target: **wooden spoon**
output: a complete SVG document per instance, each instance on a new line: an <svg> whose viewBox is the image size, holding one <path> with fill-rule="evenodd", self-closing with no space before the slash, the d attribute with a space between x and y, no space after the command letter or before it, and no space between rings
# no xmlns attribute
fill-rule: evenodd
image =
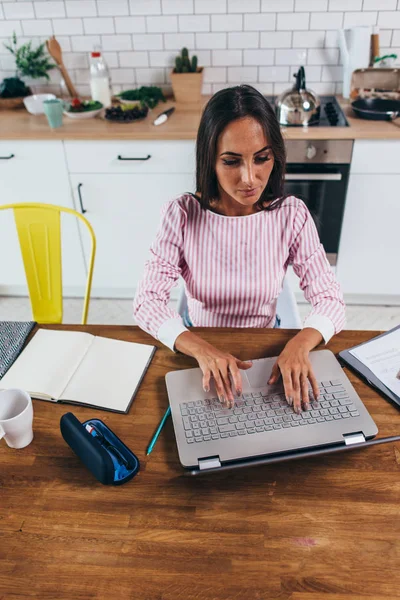
<svg viewBox="0 0 400 600"><path fill-rule="evenodd" d="M46 46L49 53L55 61L64 79L69 92L72 97L78 97L78 94L72 82L65 66L62 59L62 51L60 45L53 35L49 40L46 41Z"/></svg>

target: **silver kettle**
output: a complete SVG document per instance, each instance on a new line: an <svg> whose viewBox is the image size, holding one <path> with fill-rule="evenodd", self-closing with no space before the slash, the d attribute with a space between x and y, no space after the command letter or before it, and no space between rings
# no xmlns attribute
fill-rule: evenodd
<svg viewBox="0 0 400 600"><path fill-rule="evenodd" d="M320 106L320 102L318 96L310 90L306 90L305 73L304 68L302 65L294 75L296 82L293 88L282 93L275 101L277 117L280 125L304 125L311 124L319 120Z"/></svg>

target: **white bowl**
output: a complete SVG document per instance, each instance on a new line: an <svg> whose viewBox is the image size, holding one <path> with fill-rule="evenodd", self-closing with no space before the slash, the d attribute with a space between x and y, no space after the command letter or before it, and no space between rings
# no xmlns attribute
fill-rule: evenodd
<svg viewBox="0 0 400 600"><path fill-rule="evenodd" d="M42 94L36 94L28 96L23 98L24 105L28 112L34 115L44 114L43 101L57 98L54 94L48 93Z"/></svg>
<svg viewBox="0 0 400 600"><path fill-rule="evenodd" d="M70 118L80 120L82 119L86 119L94 117L103 111L103 106L102 108L94 110L82 112L69 112L64 110L63 113Z"/></svg>

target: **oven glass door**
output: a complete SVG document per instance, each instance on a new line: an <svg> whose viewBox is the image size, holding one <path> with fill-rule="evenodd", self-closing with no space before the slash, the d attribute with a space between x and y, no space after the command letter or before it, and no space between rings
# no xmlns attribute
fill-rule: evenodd
<svg viewBox="0 0 400 600"><path fill-rule="evenodd" d="M303 200L309 209L315 221L320 238L331 264L335 264L339 245L348 181L350 164L333 164L305 165L301 163L287 163L284 190L286 194L293 195Z"/></svg>

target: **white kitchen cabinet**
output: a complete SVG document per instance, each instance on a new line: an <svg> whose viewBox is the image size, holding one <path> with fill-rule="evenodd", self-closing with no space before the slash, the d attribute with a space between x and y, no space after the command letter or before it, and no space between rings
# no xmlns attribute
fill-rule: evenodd
<svg viewBox="0 0 400 600"><path fill-rule="evenodd" d="M194 190L194 173L186 174L140 174L128 175L74 174L70 176L76 209L82 205L86 217L92 225L97 239L97 249L92 290L92 295L99 297L133 297L138 282L142 276L145 262L149 256L149 248L155 237L160 221L160 211L163 204L185 192ZM86 254L89 248L85 247Z"/></svg>
<svg viewBox="0 0 400 600"><path fill-rule="evenodd" d="M72 209L73 205L62 141L2 141L0 144L0 204L6 204L28 202L36 202L61 205ZM15 294L27 295L26 282L15 224L12 211L0 211L0 294ZM78 295L83 295L86 273L80 235L76 219L66 214L62 220L63 283L65 292Z"/></svg>
<svg viewBox="0 0 400 600"><path fill-rule="evenodd" d="M369 140L356 140L355 144L348 189L337 266L337 274L347 301L382 303L389 302L397 304L400 300L400 272L399 268L400 250L400 145L399 141Z"/></svg>

